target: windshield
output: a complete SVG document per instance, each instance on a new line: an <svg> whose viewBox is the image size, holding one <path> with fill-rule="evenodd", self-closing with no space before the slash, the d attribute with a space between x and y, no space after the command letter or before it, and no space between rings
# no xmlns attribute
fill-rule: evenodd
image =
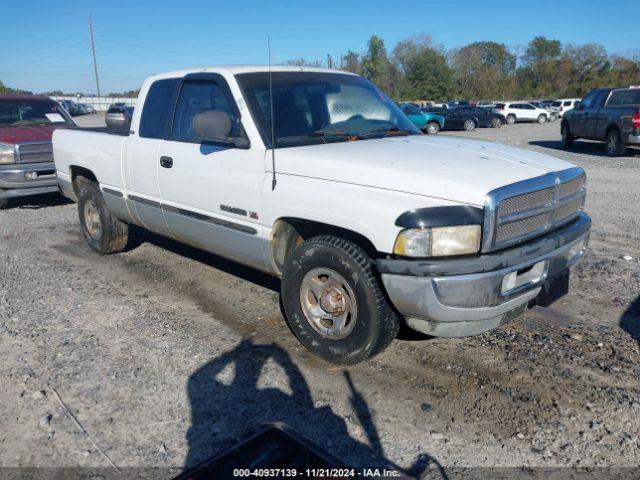
<svg viewBox="0 0 640 480"><path fill-rule="evenodd" d="M0 99L0 126L42 125L74 125L66 112L55 102L51 100L33 98L35 99Z"/></svg>
<svg viewBox="0 0 640 480"><path fill-rule="evenodd" d="M400 109L378 89L374 85L360 77L354 75L312 72L272 72L275 147L279 148L357 140L399 135L417 135L419 131ZM271 109L268 72L238 74L238 80L265 144L271 149Z"/></svg>

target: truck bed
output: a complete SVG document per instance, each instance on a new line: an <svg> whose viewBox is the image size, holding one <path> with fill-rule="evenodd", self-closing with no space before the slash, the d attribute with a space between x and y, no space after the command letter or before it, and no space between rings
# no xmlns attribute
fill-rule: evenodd
<svg viewBox="0 0 640 480"><path fill-rule="evenodd" d="M128 132L121 128L103 127L92 127L79 129L60 129L55 131L52 139L54 160L57 174L60 179L70 182L72 177L70 166L85 168L93 173L100 183L119 189L123 188L122 167L122 156L125 145L128 140Z"/></svg>

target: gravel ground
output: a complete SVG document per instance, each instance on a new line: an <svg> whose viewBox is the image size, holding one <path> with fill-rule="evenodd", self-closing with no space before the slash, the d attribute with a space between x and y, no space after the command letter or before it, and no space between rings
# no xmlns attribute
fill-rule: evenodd
<svg viewBox="0 0 640 480"><path fill-rule="evenodd" d="M102 258L91 252L81 237L75 205L55 195L24 199L0 214L0 429L0 466L71 466L110 467L96 445L120 468L147 466L180 468L220 451L268 420L284 422L350 464L362 466L394 465L418 477L443 477L442 465L451 479L463 467L628 467L640 464L640 220L640 151L617 159L606 158L601 144L578 142L571 151L559 150L559 124L521 125L451 134L491 139L555 155L585 167L589 181L588 211L594 220L589 256L574 270L570 293L550 309L534 309L505 327L474 337L459 339L431 339L406 331L388 350L368 363L351 368L338 368L312 357L297 343L284 322L278 303L278 280L148 233L141 236L140 246L125 253ZM95 446L64 411L57 394L90 435ZM100 123L100 116L79 117L83 125ZM170 470L162 470L156 477L170 477ZM612 471L599 469L598 479ZM510 477L530 470L513 470Z"/></svg>

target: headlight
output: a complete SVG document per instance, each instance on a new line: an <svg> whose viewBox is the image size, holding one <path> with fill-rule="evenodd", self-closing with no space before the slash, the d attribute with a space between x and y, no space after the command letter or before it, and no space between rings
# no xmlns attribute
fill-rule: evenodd
<svg viewBox="0 0 640 480"><path fill-rule="evenodd" d="M11 164L15 162L14 146L8 144L0 143L0 164Z"/></svg>
<svg viewBox="0 0 640 480"><path fill-rule="evenodd" d="M411 257L424 257L447 256L478 253L480 248L481 234L481 225L464 225L460 226L421 228L416 228L404 230L399 233L394 246L394 254Z"/></svg>

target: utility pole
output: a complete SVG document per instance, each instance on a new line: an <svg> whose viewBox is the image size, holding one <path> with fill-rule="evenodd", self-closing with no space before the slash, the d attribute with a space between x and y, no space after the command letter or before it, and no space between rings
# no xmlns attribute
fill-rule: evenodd
<svg viewBox="0 0 640 480"><path fill-rule="evenodd" d="M99 97L101 96L100 91L98 72L96 58L94 39L94 35L91 16L89 16L89 24L90 42L90 46L92 54L94 71L97 91L97 96Z"/></svg>

